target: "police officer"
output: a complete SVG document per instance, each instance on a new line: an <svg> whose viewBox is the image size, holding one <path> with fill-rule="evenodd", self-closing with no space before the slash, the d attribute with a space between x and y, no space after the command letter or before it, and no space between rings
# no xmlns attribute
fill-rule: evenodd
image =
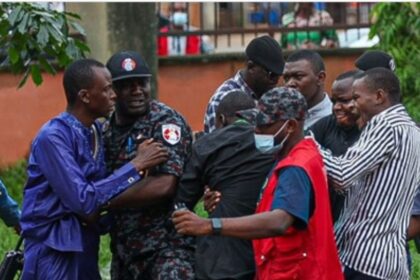
<svg viewBox="0 0 420 280"><path fill-rule="evenodd" d="M168 161L151 170L145 170L146 178L129 192L111 201L109 207L114 212L115 224L111 232L111 248L113 255L111 271L112 279L194 279L193 268L193 261L194 251L191 237L180 237L168 221L171 214L172 199L175 193L178 181L182 174L185 163L190 153L192 138L191 129L181 115L173 109L162 103L151 99L150 92L150 82L151 72L141 55L133 51L123 51L113 55L107 62L107 66L111 73L114 89L117 95L116 110L108 121L104 131L107 167L111 172L135 156L136 152L136 145L140 142L152 138L162 143L167 147L169 154Z"/></svg>

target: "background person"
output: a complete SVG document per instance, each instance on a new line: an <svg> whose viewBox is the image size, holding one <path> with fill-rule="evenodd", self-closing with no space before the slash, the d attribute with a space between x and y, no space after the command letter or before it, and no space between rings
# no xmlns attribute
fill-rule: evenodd
<svg viewBox="0 0 420 280"><path fill-rule="evenodd" d="M317 53L311 50L299 50L290 54L287 59L284 69L283 76L286 87L297 89L305 98L308 105L308 115L305 121L304 128L305 130L322 118L332 114L332 104L328 95L325 91L325 80L326 76L325 67L322 57Z"/></svg>
<svg viewBox="0 0 420 280"><path fill-rule="evenodd" d="M354 76L361 72L357 70L352 70L339 75L333 83L331 91L331 99L333 106L333 114L322 118L309 128L317 142L323 147L329 149L335 157L344 154L350 146L352 146L358 139L361 132L358 126L358 122L360 115L353 102L352 87ZM344 206L345 193L338 192L331 186L329 189L332 214L334 223L337 221Z"/></svg>
<svg viewBox="0 0 420 280"><path fill-rule="evenodd" d="M9 196L6 188L2 181L0 179L0 217L8 227L14 227L15 231L19 234L21 229L20 228L19 221L21 213L18 204L14 201L12 197Z"/></svg>
<svg viewBox="0 0 420 280"><path fill-rule="evenodd" d="M330 30L316 31L294 31L282 34L281 41L282 48L291 49L306 49L329 48L333 48L338 46L338 38L335 29L328 29ZM303 27L326 26L333 25L333 19L327 11L319 11L314 8L314 3L310 2L301 2L296 4L295 11L285 14L282 18L282 22L285 27Z"/></svg>
<svg viewBox="0 0 420 280"><path fill-rule="evenodd" d="M275 87L277 84L284 68L284 60L281 48L275 40L269 36L265 35L254 39L249 43L245 50L246 58L246 66L237 72L235 76L222 83L210 99L207 107L204 119L204 132L209 133L215 130L215 125L216 119L215 117L217 108L222 99L231 91L236 90L240 90L244 92L248 95L257 100L267 91Z"/></svg>

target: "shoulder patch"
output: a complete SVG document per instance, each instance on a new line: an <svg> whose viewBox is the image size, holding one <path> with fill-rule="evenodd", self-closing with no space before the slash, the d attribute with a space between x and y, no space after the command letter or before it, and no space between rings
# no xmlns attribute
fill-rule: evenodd
<svg viewBox="0 0 420 280"><path fill-rule="evenodd" d="M174 124L165 124L163 125L162 126L162 135L164 140L168 143L172 145L174 145L178 143L180 141L181 137L181 129L178 125Z"/></svg>

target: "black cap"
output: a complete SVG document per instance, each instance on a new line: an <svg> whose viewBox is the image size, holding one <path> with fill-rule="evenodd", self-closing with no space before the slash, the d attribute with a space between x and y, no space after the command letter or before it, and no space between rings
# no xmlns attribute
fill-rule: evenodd
<svg viewBox="0 0 420 280"><path fill-rule="evenodd" d="M108 61L106 66L111 73L112 77L112 81L115 81L127 78L138 77L150 77L151 73L147 64L140 54L134 51L124 51L114 54Z"/></svg>
<svg viewBox="0 0 420 280"><path fill-rule="evenodd" d="M395 71L396 67L393 57L386 53L381 51L373 50L371 51L367 51L365 52L356 60L355 65L358 69L365 71L366 71L373 68L379 67L386 68L392 71Z"/></svg>
<svg viewBox="0 0 420 280"><path fill-rule="evenodd" d="M256 38L251 41L246 48L245 52L248 59L262 66L268 70L278 75L282 75L285 63L282 52L281 48L278 42L268 35L264 35Z"/></svg>

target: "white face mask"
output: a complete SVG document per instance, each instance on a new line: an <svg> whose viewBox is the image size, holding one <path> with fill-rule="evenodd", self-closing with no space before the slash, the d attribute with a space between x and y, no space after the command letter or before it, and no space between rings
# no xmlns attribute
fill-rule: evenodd
<svg viewBox="0 0 420 280"><path fill-rule="evenodd" d="M187 13L183 12L174 12L172 16L172 21L174 25L178 26L182 26L188 23L188 17Z"/></svg>
<svg viewBox="0 0 420 280"><path fill-rule="evenodd" d="M274 135L262 134L254 134L256 148L262 152L265 153L273 153L281 150L282 149L284 144L287 140L289 136L289 134L284 138L280 144L274 146L275 142L275 137L282 132L288 122L287 120L283 125Z"/></svg>

